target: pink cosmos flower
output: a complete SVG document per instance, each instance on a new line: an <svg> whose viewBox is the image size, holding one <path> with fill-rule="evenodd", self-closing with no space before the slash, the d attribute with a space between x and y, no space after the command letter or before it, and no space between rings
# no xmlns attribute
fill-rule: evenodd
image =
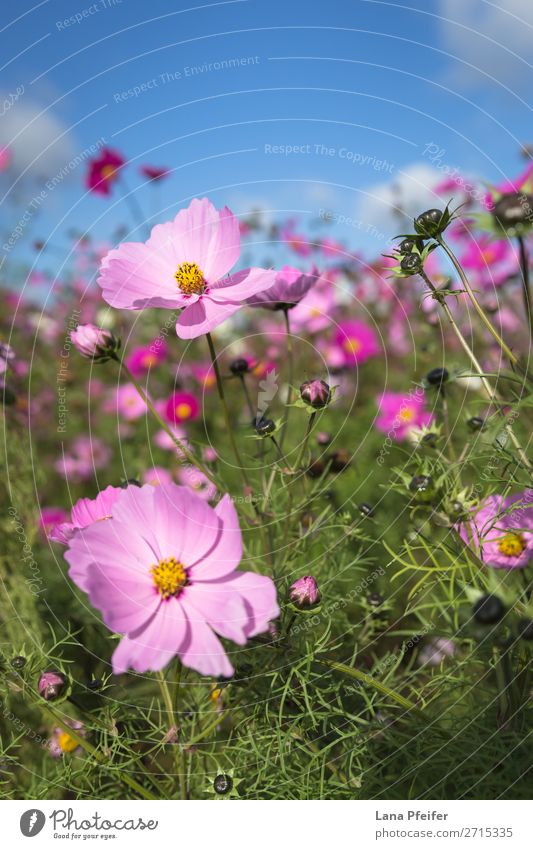
<svg viewBox="0 0 533 849"><path fill-rule="evenodd" d="M61 727L56 727L53 732L48 742L50 754L55 758L59 758L66 754L81 754L83 750L72 736ZM86 732L83 723L77 720L66 720L66 724L76 731L79 736L86 737Z"/></svg>
<svg viewBox="0 0 533 849"><path fill-rule="evenodd" d="M519 266L515 251L510 241L503 239L494 240L488 234L481 234L469 240L459 258L463 266L475 274L475 284L487 288L503 283L511 276L517 273Z"/></svg>
<svg viewBox="0 0 533 849"><path fill-rule="evenodd" d="M117 386L113 408L117 410L119 415L127 421L135 421L146 413L147 407L145 403L132 383L124 383ZM109 404L110 409L112 404Z"/></svg>
<svg viewBox="0 0 533 849"><path fill-rule="evenodd" d="M280 233L281 238L293 251L301 256L307 257L311 254L312 248L311 244L306 236L295 232L291 224L288 224Z"/></svg>
<svg viewBox="0 0 533 849"><path fill-rule="evenodd" d="M216 378L211 362L207 362L205 363L195 363L191 364L190 369L191 373L194 378L202 387L203 391L213 389L216 385Z"/></svg>
<svg viewBox="0 0 533 849"><path fill-rule="evenodd" d="M51 538L57 526L59 526L67 520L68 514L64 508L51 506L52 507L44 507L41 509L40 520L39 524L41 529L47 537Z"/></svg>
<svg viewBox="0 0 533 849"><path fill-rule="evenodd" d="M318 275L315 268L308 275L291 266L285 265L275 276L275 281L271 287L247 299L247 303L252 306L266 308L272 310L292 308L302 300L316 281Z"/></svg>
<svg viewBox="0 0 533 849"><path fill-rule="evenodd" d="M107 360L109 355L117 350L118 344L112 332L101 328L93 324L79 324L76 329L71 332L70 337L75 347L81 355L87 358L97 360Z"/></svg>
<svg viewBox="0 0 533 849"><path fill-rule="evenodd" d="M113 672L118 675L131 668L140 673L160 670L177 654L183 664L205 675L231 676L233 668L216 634L242 645L251 637L267 630L270 621L279 615L275 586L269 577L236 570L242 558L242 538L236 511L230 497L226 495L214 509L188 489L174 484L156 486L130 487L122 492L113 506L113 519L92 526L75 534L65 555L71 569L85 569L84 585L94 606L101 611L105 623L111 630L125 635L112 656Z"/></svg>
<svg viewBox="0 0 533 849"><path fill-rule="evenodd" d="M151 345L138 347L133 350L128 356L126 360L126 364L135 377L140 377L166 360L168 352L167 346L165 342L161 342L161 344L152 343Z"/></svg>
<svg viewBox="0 0 533 849"><path fill-rule="evenodd" d="M69 522L66 513L63 519L55 524L48 534L50 540L66 545L78 529L87 527L96 522L111 518L113 505L122 489L118 487L108 486L93 499L85 498L80 499L72 508Z"/></svg>
<svg viewBox="0 0 533 849"><path fill-rule="evenodd" d="M77 480L84 480L90 478L95 470L103 468L109 461L111 457L111 450L99 437L79 436L72 443L68 452L56 461L54 465L57 472L68 479Z"/></svg>
<svg viewBox="0 0 533 849"><path fill-rule="evenodd" d="M182 310L176 325L176 333L182 338L194 338L209 332L236 312L247 298L268 288L274 283L275 272L252 267L225 277L238 260L240 253L240 236L238 220L227 207L219 212L208 199L193 199L188 208L180 211L174 220L154 227L146 243L125 243L108 253L102 263L98 282L102 289L104 298L112 307L137 310L149 307L160 307Z"/></svg>
<svg viewBox="0 0 533 849"><path fill-rule="evenodd" d="M175 425L198 418L200 409L200 405L196 397L188 392L178 391L173 393L166 403L165 408L165 416L168 422Z"/></svg>
<svg viewBox="0 0 533 849"><path fill-rule="evenodd" d="M424 410L425 398L423 391L418 391L409 395L393 392L384 392L377 402L379 410L379 414L375 422L377 429L386 434L395 441L401 441L407 438L413 429L428 426L433 418L430 412Z"/></svg>
<svg viewBox="0 0 533 849"><path fill-rule="evenodd" d="M120 153L109 148L103 148L97 157L93 158L89 163L89 168L86 179L86 186L92 193L109 196L113 185L119 177L119 169L125 164L125 160Z"/></svg>
<svg viewBox="0 0 533 849"><path fill-rule="evenodd" d="M183 452L180 451L171 437L166 430L160 429L154 434L153 441L155 445L164 450L171 451L175 451L179 459L183 459ZM186 432L184 428L180 426L174 426L170 425L170 429L174 436L183 444L187 447L189 447Z"/></svg>
<svg viewBox="0 0 533 849"><path fill-rule="evenodd" d="M294 329L304 329L311 333L317 333L330 327L332 322L332 314L336 308L335 288L328 275L327 281L322 277L313 285L305 296L291 311L291 324Z"/></svg>
<svg viewBox="0 0 533 849"><path fill-rule="evenodd" d="M159 182L168 176L170 172L168 168L150 166L148 165L142 165L139 170L140 174L149 180L153 182Z"/></svg>
<svg viewBox="0 0 533 849"><path fill-rule="evenodd" d="M363 322L356 320L347 320L339 323L337 328L335 340L337 345L342 352L345 365L359 365L371 358L378 355L381 351L380 345L374 330Z"/></svg>
<svg viewBox="0 0 533 849"><path fill-rule="evenodd" d="M500 495L489 496L472 518L467 529L463 523L460 528L460 534L465 542L479 549L481 558L487 565L496 568L510 569L527 567L533 558L533 490L530 489L506 498Z"/></svg>

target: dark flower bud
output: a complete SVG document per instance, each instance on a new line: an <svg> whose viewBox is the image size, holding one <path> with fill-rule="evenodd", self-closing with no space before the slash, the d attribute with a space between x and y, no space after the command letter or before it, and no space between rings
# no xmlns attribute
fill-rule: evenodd
<svg viewBox="0 0 533 849"><path fill-rule="evenodd" d="M88 683L86 688L93 692L96 692L102 689L103 685L103 683L102 679L91 679Z"/></svg>
<svg viewBox="0 0 533 849"><path fill-rule="evenodd" d="M316 440L318 444L322 446L326 446L330 444L332 440L332 435L327 432L319 432L316 436Z"/></svg>
<svg viewBox="0 0 533 849"><path fill-rule="evenodd" d="M312 478L317 478L321 476L324 472L326 467L324 462L319 458L313 458L310 463L307 469L307 474Z"/></svg>
<svg viewBox="0 0 533 849"><path fill-rule="evenodd" d="M233 787L233 779L227 774L220 774L215 777L213 784L213 788L216 794L221 795L226 795L230 793Z"/></svg>
<svg viewBox="0 0 533 849"><path fill-rule="evenodd" d="M26 664L26 658L22 656L17 656L11 659L11 666L16 669L22 669Z"/></svg>
<svg viewBox="0 0 533 849"><path fill-rule="evenodd" d="M448 381L449 377L449 371L445 368L434 368L428 372L425 379L430 386L441 387L444 383Z"/></svg>
<svg viewBox="0 0 533 849"><path fill-rule="evenodd" d="M441 230L443 222L444 212L438 209L431 209L422 213L414 220L414 224L416 232L423 237L428 238L436 236Z"/></svg>
<svg viewBox="0 0 533 849"><path fill-rule="evenodd" d="M320 409L327 406L331 398L331 391L329 386L325 381L318 379L302 383L300 387L300 394L303 401L315 409Z"/></svg>
<svg viewBox="0 0 533 849"><path fill-rule="evenodd" d="M409 491L419 494L420 493L426 493L433 489L433 480L431 476L423 475L418 475L413 477L409 485Z"/></svg>
<svg viewBox="0 0 533 849"><path fill-rule="evenodd" d="M523 639L527 641L533 640L533 620L529 619L521 619L518 624L518 630L519 636Z"/></svg>
<svg viewBox="0 0 533 849"><path fill-rule="evenodd" d="M341 472L349 466L351 461L351 454L345 449L340 448L329 455L330 467L330 471L334 473Z"/></svg>
<svg viewBox="0 0 533 849"><path fill-rule="evenodd" d="M402 255L408 255L412 253L415 249L421 252L423 250L424 244L422 239L406 238L399 243L397 250Z"/></svg>
<svg viewBox="0 0 533 849"><path fill-rule="evenodd" d="M321 596L315 579L311 576L304 576L293 583L289 590L289 599L294 606L301 609L305 609L313 606L319 603Z"/></svg>
<svg viewBox="0 0 533 849"><path fill-rule="evenodd" d="M236 358L231 362L229 366L230 370L233 375L238 376L247 373L249 370L249 365L248 361L244 358Z"/></svg>
<svg viewBox="0 0 533 849"><path fill-rule="evenodd" d="M504 229L533 224L533 195L520 192L504 194L494 205L492 213L499 225Z"/></svg>
<svg viewBox="0 0 533 849"><path fill-rule="evenodd" d="M495 595L490 594L484 596L477 601L473 608L473 614L476 621L481 624L486 625L495 624L501 620L505 613L505 607L502 601Z"/></svg>
<svg viewBox="0 0 533 849"><path fill-rule="evenodd" d="M270 419L266 418L262 418L254 422L255 429L258 435L263 437L272 434L276 430L276 426L274 421Z"/></svg>
<svg viewBox="0 0 533 849"><path fill-rule="evenodd" d="M417 274L421 266L421 257L417 254L410 254L405 256L404 256L400 263L400 267L402 271L408 274Z"/></svg>
<svg viewBox="0 0 533 849"><path fill-rule="evenodd" d="M469 429L473 432L479 431L483 429L485 423L484 419L478 416L474 416L467 420L467 425Z"/></svg>
<svg viewBox="0 0 533 849"><path fill-rule="evenodd" d="M374 507L367 503L365 502L358 505L358 509L362 516L370 518L374 516L375 512Z"/></svg>
<svg viewBox="0 0 533 849"><path fill-rule="evenodd" d="M383 597L378 593L373 593L368 596L367 601L370 606L377 608L381 606L384 602Z"/></svg>
<svg viewBox="0 0 533 849"><path fill-rule="evenodd" d="M436 432L428 432L422 436L420 441L423 445L431 447L435 447L438 438Z"/></svg>
<svg viewBox="0 0 533 849"><path fill-rule="evenodd" d="M47 701L52 701L58 698L64 690L67 682L65 676L58 672L52 671L48 671L41 674L38 684L38 691L42 698Z"/></svg>
<svg viewBox="0 0 533 849"><path fill-rule="evenodd" d="M142 487L141 486L141 484L137 479L133 478L129 478L124 480L119 484L120 488L125 489L126 489L130 486Z"/></svg>

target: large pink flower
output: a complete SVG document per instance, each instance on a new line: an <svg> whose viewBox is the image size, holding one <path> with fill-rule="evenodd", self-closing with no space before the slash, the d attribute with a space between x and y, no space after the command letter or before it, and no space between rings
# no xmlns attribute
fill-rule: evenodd
<svg viewBox="0 0 533 849"><path fill-rule="evenodd" d="M71 511L70 521L63 521L55 524L48 534L50 540L67 545L77 529L88 527L95 522L110 518L112 511L112 507L122 489L118 487L110 486L99 492L95 499L83 498L77 501Z"/></svg>
<svg viewBox="0 0 533 849"><path fill-rule="evenodd" d="M102 289L104 298L112 307L137 310L149 307L159 307L182 310L176 325L176 333L182 338L195 338L210 331L236 312L247 298L270 287L275 281L275 272L252 267L225 277L238 260L240 253L240 236L238 220L227 207L218 212L208 198L193 200L188 208L180 211L174 220L154 227L146 243L125 243L108 253L102 263L98 282Z"/></svg>
<svg viewBox="0 0 533 849"><path fill-rule="evenodd" d="M252 573L236 571L242 557L242 538L236 511L230 497L226 495L214 509L187 488L172 483L156 486L130 487L120 493L113 507L113 519L97 523L74 535L65 556L71 568L70 575L89 595L91 602L101 611L105 624L112 630L124 635L112 658L113 671L118 674L132 668L138 672L160 670L177 654L183 664L205 675L230 676L234 670L217 635L243 646L250 637L267 630L270 621L279 615L275 587L270 578Z"/></svg>
<svg viewBox="0 0 533 849"><path fill-rule="evenodd" d="M466 526L461 524L460 531L461 536L467 544L474 545L479 549L482 560L488 565L494 568L512 569L526 567L533 558L533 490L526 490L521 493L505 498L500 495L492 495L487 498Z"/></svg>
<svg viewBox="0 0 533 849"><path fill-rule="evenodd" d="M342 353L345 365L359 365L371 358L378 355L381 351L379 341L373 328L363 322L356 320L346 320L338 324L336 335L336 342Z"/></svg>
<svg viewBox="0 0 533 849"><path fill-rule="evenodd" d="M397 442L408 438L413 429L428 426L433 420L432 414L425 409L425 396L423 391L417 391L408 395L388 391L384 392L377 402L379 409L379 414L375 421L376 428Z"/></svg>

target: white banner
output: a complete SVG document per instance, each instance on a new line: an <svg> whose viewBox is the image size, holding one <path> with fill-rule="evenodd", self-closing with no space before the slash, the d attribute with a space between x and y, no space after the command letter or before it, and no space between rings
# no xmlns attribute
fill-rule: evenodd
<svg viewBox="0 0 533 849"><path fill-rule="evenodd" d="M7 847L32 846L36 849L68 843L102 845L102 841L117 847L181 847L212 846L227 849L271 849L295 844L306 849L323 849L337 845L342 848L365 849L369 847L430 847L483 846L506 849L532 849L531 803L518 801L426 801L422 802L388 801L267 801L214 800L185 802L177 801L116 801L5 801L1 803L3 845Z"/></svg>

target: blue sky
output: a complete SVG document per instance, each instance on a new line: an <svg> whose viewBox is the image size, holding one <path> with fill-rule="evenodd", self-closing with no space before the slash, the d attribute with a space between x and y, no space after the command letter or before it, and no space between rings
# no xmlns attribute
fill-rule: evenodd
<svg viewBox="0 0 533 849"><path fill-rule="evenodd" d="M431 201L431 185L446 166L495 181L520 171L519 144L533 140L528 99L533 71L527 60L533 32L533 10L530 0L460 0L417 0L407 3L355 0L319 2L249 0L209 3L127 0L50 0L33 4L22 0L4 14L0 143L13 146L15 170L2 178L2 232L7 233L43 183L101 140L123 152L131 163L126 179L148 218L166 219L195 195L209 195L217 205L229 204L239 215L260 204L273 217L295 213L309 224L328 208L341 220L330 232L354 246L379 253L398 228L388 201L401 191L407 205ZM62 245L66 228L76 226L105 239L120 221L133 225L116 193L111 201L84 194L84 166L79 166L47 196L9 257L23 257L29 238L40 237ZM136 170L142 162L173 168L171 179L156 189L141 186ZM440 151L433 163L427 153L429 143Z"/></svg>

